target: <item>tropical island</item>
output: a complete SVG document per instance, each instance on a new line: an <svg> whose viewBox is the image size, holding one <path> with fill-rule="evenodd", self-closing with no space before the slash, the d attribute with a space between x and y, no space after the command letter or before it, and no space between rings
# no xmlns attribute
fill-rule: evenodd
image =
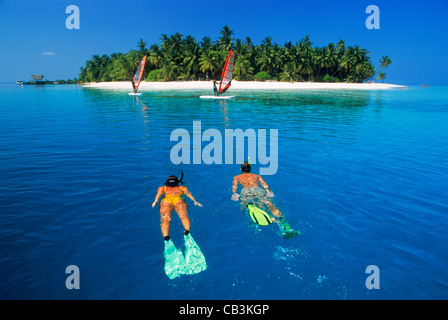
<svg viewBox="0 0 448 320"><path fill-rule="evenodd" d="M181 33L176 33L170 36L166 34L161 34L161 44L152 44L148 50L146 42L142 39L138 42L136 50L131 50L127 53L119 53L95 55L81 69L79 80L84 83L95 82L115 82L131 80L143 56L147 55L147 62L143 77L148 82L197 81L220 79L222 68L231 48L235 54L235 60L233 77L237 81L273 81L290 83L297 82L352 83L363 83L371 81L375 78L384 81L386 77L385 70L392 62L388 56L383 56L380 60L380 68L376 70L371 60L369 50L356 46L347 46L342 39L335 43L330 43L322 47L314 46L308 36L294 43L290 41L282 45L273 42L271 37L267 37L258 45L254 44L249 36L242 40L233 38L234 32L228 26L224 26L220 32L219 40L213 41L207 36L200 41L188 34L185 38Z"/></svg>

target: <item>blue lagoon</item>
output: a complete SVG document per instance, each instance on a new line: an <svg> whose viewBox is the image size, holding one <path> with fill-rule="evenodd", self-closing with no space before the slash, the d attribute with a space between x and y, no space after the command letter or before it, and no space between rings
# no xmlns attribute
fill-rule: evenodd
<svg viewBox="0 0 448 320"><path fill-rule="evenodd" d="M0 190L0 298L6 299L448 299L447 244L448 181L447 152L448 130L448 87L410 87L406 90L308 90L298 91L266 90L233 90L234 99L222 101L198 99L204 90L148 91L139 97L128 96L127 91L84 88L74 85L16 87L12 84L0 84L0 164L2 180ZM224 135L226 129L278 130L278 166L276 174L263 176L275 194L273 200L292 226L302 232L300 236L288 240L278 237L276 226L255 227L231 198L232 177L240 173L238 164L209 164L205 163L173 164L169 154L177 142L169 139L176 128L193 132L193 121L201 121L203 132L211 127ZM163 240L158 209L150 207L158 189L171 174L179 175L181 168L185 174L185 184L203 207L189 206L192 233L207 259L208 269L196 275L168 280L163 269ZM67 290L65 269L72 264L80 269L80 290ZM380 289L368 289L366 267L376 265L380 271ZM183 227L174 213L170 232L174 243L181 244ZM256 171L265 166L252 158Z"/></svg>

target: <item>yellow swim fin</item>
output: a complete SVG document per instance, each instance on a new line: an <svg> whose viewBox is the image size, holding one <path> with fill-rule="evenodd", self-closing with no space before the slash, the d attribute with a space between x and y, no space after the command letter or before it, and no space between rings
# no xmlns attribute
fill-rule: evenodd
<svg viewBox="0 0 448 320"><path fill-rule="evenodd" d="M255 223L261 226L266 226L272 223L272 221L269 215L263 210L251 203L250 202L247 206L248 211L250 216Z"/></svg>

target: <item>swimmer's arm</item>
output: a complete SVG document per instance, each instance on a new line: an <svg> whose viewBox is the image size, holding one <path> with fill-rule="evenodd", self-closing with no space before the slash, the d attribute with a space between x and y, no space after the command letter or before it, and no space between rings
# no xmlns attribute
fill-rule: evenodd
<svg viewBox="0 0 448 320"><path fill-rule="evenodd" d="M232 193L234 193L235 194L237 190L239 182L237 176L235 176L233 180Z"/></svg>
<svg viewBox="0 0 448 320"><path fill-rule="evenodd" d="M267 193L268 198L269 197L273 197L274 196L273 192L269 190L269 186L268 185L261 176L259 176L259 180L260 184L264 187Z"/></svg>
<svg viewBox="0 0 448 320"><path fill-rule="evenodd" d="M260 183L266 191L269 191L269 187L268 185L260 175L259 177L259 181Z"/></svg>
<svg viewBox="0 0 448 320"><path fill-rule="evenodd" d="M152 205L153 208L157 203L162 195L163 195L164 191L164 188L163 187L159 187L158 190L158 192L156 196L155 200Z"/></svg>
<svg viewBox="0 0 448 320"><path fill-rule="evenodd" d="M233 182L232 189L232 193L233 193L231 198L233 201L237 201L240 196L236 192L238 187L239 181L237 177L238 176L235 176Z"/></svg>
<svg viewBox="0 0 448 320"><path fill-rule="evenodd" d="M193 201L195 205L202 207L202 204L201 204L195 200L195 199L189 191L185 186L181 187L183 188L184 194L188 197Z"/></svg>

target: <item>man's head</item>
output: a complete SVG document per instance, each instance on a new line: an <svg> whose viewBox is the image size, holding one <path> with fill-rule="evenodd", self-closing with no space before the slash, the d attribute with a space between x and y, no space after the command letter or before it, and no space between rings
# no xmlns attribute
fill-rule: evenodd
<svg viewBox="0 0 448 320"><path fill-rule="evenodd" d="M248 162L244 162L241 166L241 171L244 172L249 173L251 170L251 166Z"/></svg>

